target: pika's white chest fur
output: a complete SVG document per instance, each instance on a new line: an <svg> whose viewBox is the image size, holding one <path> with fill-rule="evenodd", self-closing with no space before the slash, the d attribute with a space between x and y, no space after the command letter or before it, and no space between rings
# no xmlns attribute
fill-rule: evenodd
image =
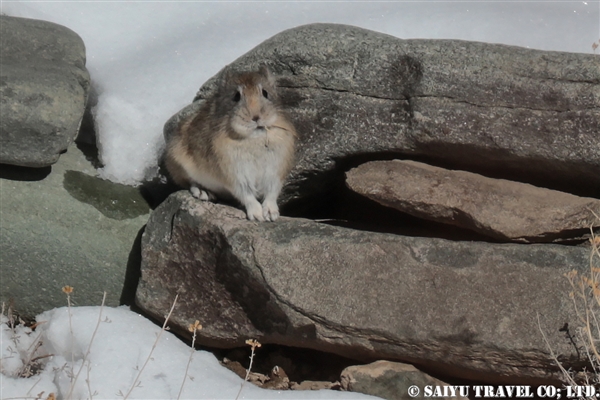
<svg viewBox="0 0 600 400"><path fill-rule="evenodd" d="M221 140L228 142L223 146L216 146L218 157L221 161L222 171L232 186L226 189L231 193L237 191L241 188L245 191L253 193L255 197L261 198L273 189L275 185L279 185L281 180L281 171L285 169L285 165L291 156L292 145L286 146L285 141L272 130L261 134L257 134L241 140L237 140L226 137ZM228 149L222 152L218 149Z"/></svg>

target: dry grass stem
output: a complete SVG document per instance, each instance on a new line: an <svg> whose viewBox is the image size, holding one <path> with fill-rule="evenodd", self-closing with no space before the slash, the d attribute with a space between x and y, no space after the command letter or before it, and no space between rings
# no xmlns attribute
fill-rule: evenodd
<svg viewBox="0 0 600 400"><path fill-rule="evenodd" d="M190 355L187 363L185 371L183 380L177 398L179 400L181 397L186 379L188 375L189 367L191 363L193 356L195 352L195 342L198 331L202 329L202 326L197 319L194 324L189 324L188 330L193 333L192 339Z"/></svg>
<svg viewBox="0 0 600 400"><path fill-rule="evenodd" d="M83 357L81 365L77 373L73 379L70 388L69 392L65 398L67 399L71 399L75 385L82 371L84 366L88 360L89 355L91 351L91 348L98 330L100 324L102 320L102 315L104 308L107 293L104 291L101 305L99 314L94 331L93 332L86 352ZM72 317L69 313L69 319ZM73 363L72 366L73 369Z"/></svg>
<svg viewBox="0 0 600 400"><path fill-rule="evenodd" d="M558 358L548 340L541 325L540 316L538 312L537 317L538 323L538 327L542 335L543 339L547 346L550 352L552 358L556 363L563 374L566 379L567 377L568 384L574 386L577 384L573 379L571 375L563 366L558 359Z"/></svg>
<svg viewBox="0 0 600 400"><path fill-rule="evenodd" d="M251 351L249 367L246 372L246 375L244 380L240 386L240 388L236 396L236 400L238 400L244 386L244 385L248 380L251 370L255 353L255 349L261 347L261 343L254 339L249 339L245 341L247 342L245 343L251 346Z"/></svg>
<svg viewBox="0 0 600 400"><path fill-rule="evenodd" d="M576 327L576 336L582 339L581 347L588 361L592 371L582 371L583 379L579 375L576 379L576 371L566 371L552 350L551 354L562 372L565 379L571 386L581 385L582 381L586 384L600 384L600 310L600 237L596 235L592 226L590 230L591 234L590 243L589 269L587 273L581 274L575 270L569 272L566 276L573 290L568 294L571 299L575 316L582 326ZM546 343L550 349L548 340L542 331Z"/></svg>
<svg viewBox="0 0 600 400"><path fill-rule="evenodd" d="M18 374L19 377L28 377L33 374L31 370L33 367L33 365L37 360L51 356L52 355L47 355L35 357L34 356L38 349L42 346L41 337L41 333L39 333L35 339L26 351L27 359L23 361L23 365L20 370Z"/></svg>
<svg viewBox="0 0 600 400"><path fill-rule="evenodd" d="M74 334L72 326L72 320L71 299L71 295L75 289L68 285L67 285L62 288L62 290L67 296L67 306L69 318L69 329L71 337L71 368L74 368L74 351L73 347L74 339ZM74 374L72 369L70 378L73 383Z"/></svg>
<svg viewBox="0 0 600 400"><path fill-rule="evenodd" d="M168 330L167 324L172 314L177 302L178 298L178 293L175 297L169 312L165 319L164 324L163 322L162 328L158 334L149 354L144 363L141 369L139 369L138 373L134 381L129 390L123 397L124 400L128 398L131 393L139 383L140 377L148 363L152 359L152 355L157 346L160 339L164 331Z"/></svg>

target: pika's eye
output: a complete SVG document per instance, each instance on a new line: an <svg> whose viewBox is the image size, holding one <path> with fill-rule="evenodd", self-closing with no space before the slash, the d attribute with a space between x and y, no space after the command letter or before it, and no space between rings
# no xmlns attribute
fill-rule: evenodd
<svg viewBox="0 0 600 400"><path fill-rule="evenodd" d="M238 102L241 100L241 93L238 91L237 90L233 98L233 101L237 103Z"/></svg>
<svg viewBox="0 0 600 400"><path fill-rule="evenodd" d="M268 99L269 97L268 98L268 93L264 88L262 91L262 96L263 94L264 98Z"/></svg>

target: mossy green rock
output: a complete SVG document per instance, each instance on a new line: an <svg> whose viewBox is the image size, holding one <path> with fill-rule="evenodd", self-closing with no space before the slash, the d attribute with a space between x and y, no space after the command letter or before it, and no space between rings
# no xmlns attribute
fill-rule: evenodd
<svg viewBox="0 0 600 400"><path fill-rule="evenodd" d="M71 146L54 166L39 170L32 170L16 167L3 166L0 182L1 220L0 262L2 277L1 301L14 303L14 307L21 315L33 316L43 311L66 304L66 296L60 289L67 284L75 288L72 297L74 305L100 305L104 291L108 292L106 304L113 306L118 305L122 296L128 262L138 233L147 221L150 210L136 188L110 183L97 177L96 170L77 147Z"/></svg>

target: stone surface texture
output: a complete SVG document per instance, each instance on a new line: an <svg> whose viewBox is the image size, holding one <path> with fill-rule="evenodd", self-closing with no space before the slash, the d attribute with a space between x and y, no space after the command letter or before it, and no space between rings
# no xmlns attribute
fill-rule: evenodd
<svg viewBox="0 0 600 400"><path fill-rule="evenodd" d="M389 400L398 400L421 399L432 397L447 399L466 400L467 398L460 395L459 391L451 392L447 396L436 394L436 396L424 396L424 386L429 385L432 389L439 388L441 393L443 394L444 387L449 385L420 371L410 364L405 364L381 360L370 364L348 367L342 371L340 382L343 390L362 393L375 396ZM409 395L409 387L416 386L419 390L418 395Z"/></svg>
<svg viewBox="0 0 600 400"><path fill-rule="evenodd" d="M267 40L233 62L229 67L240 70L253 69L266 62L279 78L279 86L285 104L299 133L296 165L281 196L282 204L312 195L315 201L323 201L323 195L330 192L346 167L357 165L355 158L380 159L387 154L426 158L434 163L472 171L487 171L502 177L511 177L525 182L542 181L556 187L567 187L589 196L600 196L600 67L596 55L541 51L503 45L453 40L405 40L355 27L331 24L311 24L287 30ZM199 90L196 101L179 112L165 126L165 135L170 135L176 125L192 115L213 92L221 72Z"/></svg>
<svg viewBox="0 0 600 400"><path fill-rule="evenodd" d="M382 204L421 218L455 225L472 230L497 239L527 242L547 242L563 238L567 239L589 233L592 226L600 227L600 199L586 198L517 182L490 178L464 171L448 170L413 161L394 160L390 161L376 161L363 164L347 173L347 185L354 191Z"/></svg>
<svg viewBox="0 0 600 400"><path fill-rule="evenodd" d="M85 66L85 47L81 38L69 29L50 22L6 16L0 16L0 51L2 55L0 62L1 67L0 80L0 163L31 167L42 167L54 164L77 135L84 112L90 85L90 78Z"/></svg>
<svg viewBox="0 0 600 400"><path fill-rule="evenodd" d="M135 302L145 311L159 319L164 318L177 293L180 299L171 320L174 330L189 336L186 326L198 319L203 325L196 342L206 346L233 347L244 346L245 339L254 338L265 344L272 343L332 352L354 359L391 359L418 365L445 375L494 383L527 382L531 384L557 382L561 376L542 336L541 329L548 338L549 344L567 368L580 362L576 351L559 330L567 323L575 323L568 292L572 289L564 275L575 268L582 271L589 267L589 249L548 244L540 245L499 244L460 242L357 231L299 219L282 218L275 223L254 223L247 221L243 212L230 207L197 201L182 190L171 196L152 213L142 239L142 268Z"/></svg>
<svg viewBox="0 0 600 400"><path fill-rule="evenodd" d="M67 284L75 288L72 299L74 305L100 305L104 291L107 292L106 306L118 306L123 295L127 267L138 233L147 221L150 210L135 188L110 183L99 178L94 167L77 147L71 146L52 167L48 167L45 176L32 177L30 169L19 167L3 166L0 182L0 261L2 288L0 292L0 301L10 304L14 300L14 309L24 316L33 317L43 311L66 305L66 296L60 289Z"/></svg>

